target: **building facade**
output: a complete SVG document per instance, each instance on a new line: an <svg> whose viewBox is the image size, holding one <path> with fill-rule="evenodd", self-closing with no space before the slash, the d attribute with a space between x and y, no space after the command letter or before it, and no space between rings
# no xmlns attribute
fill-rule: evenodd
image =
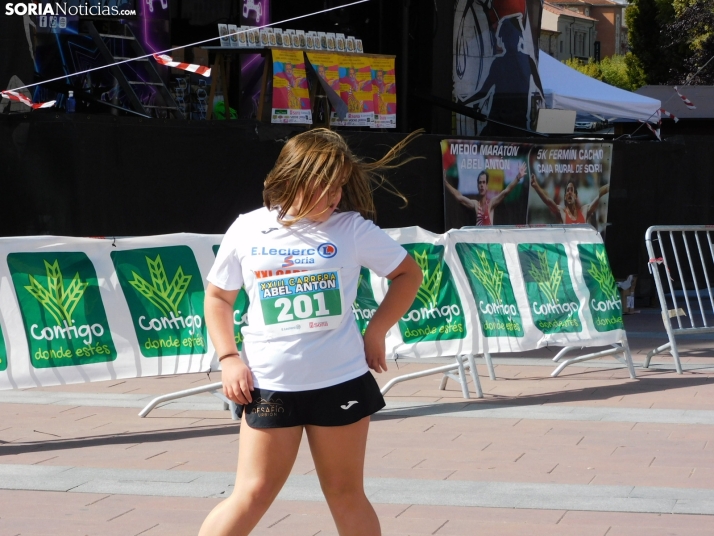
<svg viewBox="0 0 714 536"><path fill-rule="evenodd" d="M557 0L552 3L559 8L586 16L595 20L596 24L597 37L595 41L594 52L590 57L598 60L615 55L625 55L628 50L627 30L624 13L627 5L610 0Z"/></svg>
<svg viewBox="0 0 714 536"><path fill-rule="evenodd" d="M544 3L539 44L541 49L561 61L569 59L579 59L585 61L595 56L595 44L597 35L596 26L597 20L585 14L550 3Z"/></svg>

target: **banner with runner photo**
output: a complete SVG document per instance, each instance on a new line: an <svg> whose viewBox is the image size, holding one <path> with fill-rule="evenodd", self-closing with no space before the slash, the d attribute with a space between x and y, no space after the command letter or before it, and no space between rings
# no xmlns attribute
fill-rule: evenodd
<svg viewBox="0 0 714 536"><path fill-rule="evenodd" d="M450 229L470 226L589 223L602 233L606 227L612 144L591 143L559 144L536 144L447 139L441 141L445 207L445 228Z"/></svg>
<svg viewBox="0 0 714 536"><path fill-rule="evenodd" d="M441 140L445 206L445 229L458 228L465 226L521 225L526 223L529 185L530 144L503 142L482 142L470 140Z"/></svg>
<svg viewBox="0 0 714 536"><path fill-rule="evenodd" d="M598 143L557 144L534 145L530 151L530 182L531 190L528 202L528 224L562 224L587 223L604 233L607 223L607 210L608 206L612 155L612 144Z"/></svg>
<svg viewBox="0 0 714 536"><path fill-rule="evenodd" d="M302 50L272 49L273 61L273 89L271 123L312 124L312 116L307 78L306 76L304 55Z"/></svg>

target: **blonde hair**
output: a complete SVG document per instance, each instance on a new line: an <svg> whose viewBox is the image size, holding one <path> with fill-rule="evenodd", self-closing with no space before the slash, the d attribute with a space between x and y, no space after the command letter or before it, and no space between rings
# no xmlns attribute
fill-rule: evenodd
<svg viewBox="0 0 714 536"><path fill-rule="evenodd" d="M340 134L328 129L320 128L304 132L290 139L283 148L273 168L265 178L263 195L264 205L269 209L278 209L278 221L286 227L305 217L336 187L342 187L342 197L337 211L358 211L364 218L373 219L377 216L373 198L373 191L380 187L402 199L406 207L407 199L380 173L385 170L394 169L418 157L409 157L397 162L405 146L423 131L413 132L393 147L380 160L369 162L356 158ZM296 215L286 220L287 212L300 197ZM321 192L318 198L314 199L316 192Z"/></svg>

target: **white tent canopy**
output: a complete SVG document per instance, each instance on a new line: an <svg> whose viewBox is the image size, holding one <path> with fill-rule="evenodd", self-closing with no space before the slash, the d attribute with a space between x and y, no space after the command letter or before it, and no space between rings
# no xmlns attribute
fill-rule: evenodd
<svg viewBox="0 0 714 536"><path fill-rule="evenodd" d="M648 121L654 123L658 122L660 118L661 101L614 87L583 74L567 66L540 50L538 67L548 108L570 110L574 110L580 113L587 113L610 121L614 119L624 119Z"/></svg>

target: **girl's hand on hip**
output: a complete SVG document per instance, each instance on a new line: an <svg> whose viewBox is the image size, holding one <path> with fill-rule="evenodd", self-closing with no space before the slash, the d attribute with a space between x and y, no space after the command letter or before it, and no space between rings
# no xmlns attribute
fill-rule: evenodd
<svg viewBox="0 0 714 536"><path fill-rule="evenodd" d="M239 356L229 357L221 361L222 371L223 394L230 400L238 404L243 405L250 403L252 399L250 392L254 389L252 374L247 365L241 360Z"/></svg>
<svg viewBox="0 0 714 536"><path fill-rule="evenodd" d="M386 361L385 336L378 333L368 327L364 335L364 345L366 360L369 367L371 369L378 373L389 370L387 368Z"/></svg>

